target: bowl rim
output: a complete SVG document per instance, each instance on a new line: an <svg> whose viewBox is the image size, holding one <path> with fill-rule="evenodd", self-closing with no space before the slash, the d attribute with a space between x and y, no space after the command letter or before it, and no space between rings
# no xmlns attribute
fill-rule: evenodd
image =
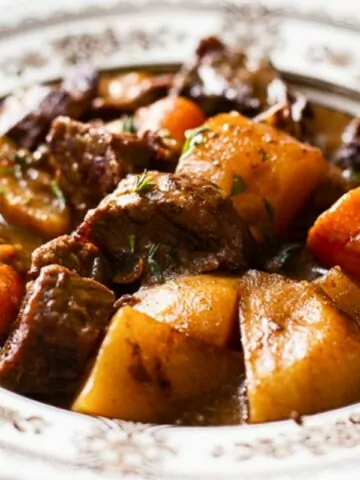
<svg viewBox="0 0 360 480"><path fill-rule="evenodd" d="M275 64L291 78L299 80L304 74L311 88L316 73L319 88L328 88L357 102L360 98L360 59L357 49L360 38L360 16L343 17L334 14L328 15L315 7L309 10L293 6L271 6L271 2L228 1L221 4L214 0L155 0L110 0L105 5L95 1L81 0L71 6L69 0L48 2L47 8L39 10L42 1L36 0L28 6L0 23L0 95L35 81L54 80L75 60L80 63L85 60L98 64L103 69L133 67L139 64L164 66L169 63L169 59L178 63L189 54L197 38L205 32L205 22L195 33L192 29L205 10L208 30L217 29L238 42L246 42L246 33L260 21L259 45L245 45L272 54ZM42 472L50 472L56 478L56 466L68 467L74 477L84 471L91 472L96 479L103 474L116 477L129 475L138 478L231 478L244 474L253 480L265 474L269 479L288 475L295 479L311 467L311 478L327 469L336 476L340 462L355 462L355 467L360 468L356 455L360 452L360 403L304 418L302 427L290 420L265 424L221 427L189 427L144 425L128 422L90 417L46 405L0 388L0 459L5 458L7 467L16 479L24 478L14 459L21 459L41 474L36 478L45 478ZM292 60L284 41L292 42L289 30L297 28L300 33L309 32L303 49L294 41L298 58ZM327 26L335 41L327 48L328 37L320 28ZM139 23L135 32L127 24L132 19ZM61 438L60 452L55 452L56 437ZM158 451L158 456L152 457L151 449ZM108 451L113 455L112 459L107 458ZM138 457L137 463L132 461L134 455ZM315 33L319 45L314 44ZM44 42L44 51L38 48Z"/></svg>

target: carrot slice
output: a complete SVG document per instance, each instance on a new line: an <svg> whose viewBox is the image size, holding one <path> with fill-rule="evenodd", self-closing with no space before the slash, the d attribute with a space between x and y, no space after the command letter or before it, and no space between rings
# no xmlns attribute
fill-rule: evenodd
<svg viewBox="0 0 360 480"><path fill-rule="evenodd" d="M167 130L172 137L177 140L181 147L184 143L186 130L195 128L201 125L205 122L205 117L201 109L193 102L183 97L169 96L155 102L147 107L139 109L136 116L136 121L139 127L139 134L149 130L153 131L160 130Z"/></svg>
<svg viewBox="0 0 360 480"><path fill-rule="evenodd" d="M308 237L308 247L313 254L325 265L329 267L338 265L348 272L360 278L360 187L359 187L342 196L331 208L318 217L313 227L310 229Z"/></svg>
<svg viewBox="0 0 360 480"><path fill-rule="evenodd" d="M10 266L4 264L0 264L0 344L6 337L9 332L11 325L14 320L20 306L23 294L23 284L20 275Z"/></svg>

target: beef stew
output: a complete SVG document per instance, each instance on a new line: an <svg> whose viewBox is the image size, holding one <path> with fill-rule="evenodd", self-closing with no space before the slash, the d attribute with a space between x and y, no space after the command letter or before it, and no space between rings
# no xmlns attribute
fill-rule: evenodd
<svg viewBox="0 0 360 480"><path fill-rule="evenodd" d="M76 69L58 85L29 87L2 100L0 115L0 386L33 398L84 413L137 421L199 425L222 425L263 422L325 411L360 401L360 379L357 362L360 358L360 163L359 118L315 104L291 86L268 60L252 61L244 51L225 45L220 39L212 37L201 40L191 60L174 72L139 71L99 73L91 69Z"/></svg>

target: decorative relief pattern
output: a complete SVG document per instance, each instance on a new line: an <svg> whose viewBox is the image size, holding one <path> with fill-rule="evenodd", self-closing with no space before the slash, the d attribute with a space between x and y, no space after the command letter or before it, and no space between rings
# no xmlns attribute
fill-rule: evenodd
<svg viewBox="0 0 360 480"><path fill-rule="evenodd" d="M175 456L176 452L162 434L163 429L148 425L136 423L98 419L96 425L84 436L80 431L75 435L74 442L78 450L78 457L80 461L98 470L113 470L124 475L149 476L156 466L158 469L166 458Z"/></svg>
<svg viewBox="0 0 360 480"><path fill-rule="evenodd" d="M49 425L42 417L33 415L31 416L24 416L20 411L6 407L0 405L0 424L10 424L19 432L23 433L27 433L40 434L44 432Z"/></svg>
<svg viewBox="0 0 360 480"><path fill-rule="evenodd" d="M298 433L284 434L285 433L275 434L268 438L259 438L252 442L235 442L229 446L224 446L218 445L212 450L212 455L217 458L230 456L233 461L240 462L246 461L256 457L268 457L278 459L284 459L302 451L318 456L328 454L334 449L345 448L352 448L360 446L360 414L352 413L348 419L330 422L320 426L299 426Z"/></svg>

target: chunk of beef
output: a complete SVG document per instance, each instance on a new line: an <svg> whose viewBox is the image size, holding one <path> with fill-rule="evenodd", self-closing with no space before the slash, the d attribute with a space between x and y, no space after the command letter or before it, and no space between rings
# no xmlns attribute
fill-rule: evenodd
<svg viewBox="0 0 360 480"><path fill-rule="evenodd" d="M98 96L93 102L93 109L98 113L103 116L119 113L119 111L132 112L139 108L154 102L163 96L165 96L172 85L174 75L171 73L156 75L146 72L132 72L128 73L122 73L117 75L105 76L99 81Z"/></svg>
<svg viewBox="0 0 360 480"><path fill-rule="evenodd" d="M42 245L33 252L31 267L29 273L32 278L36 278L44 266L53 264L62 266L80 275L81 277L90 278L104 284L108 284L110 277L110 268L106 260L99 250L94 244L87 242L83 243L68 235L64 235L54 239Z"/></svg>
<svg viewBox="0 0 360 480"><path fill-rule="evenodd" d="M220 269L239 270L248 267L254 247L254 243L246 225L233 206L230 199L225 199L218 187L208 181L182 174L154 173L132 176L120 182L116 191L106 197L95 210L90 211L76 233L81 240L94 242L107 257L112 259L117 273L113 281L121 283L129 283L140 278L146 283L160 282L167 277L181 273L198 273Z"/></svg>
<svg viewBox="0 0 360 480"><path fill-rule="evenodd" d="M96 72L87 68L77 68L72 71L59 87L32 87L24 92L10 96L4 101L0 115L0 135L5 135L12 139L18 146L33 150L45 136L48 131L52 121L59 115L66 115L72 118L79 118L89 110L93 97L95 96L98 76Z"/></svg>
<svg viewBox="0 0 360 480"><path fill-rule="evenodd" d="M268 99L270 106L276 101L280 103L275 104L265 111L254 118L254 122L265 123L285 132L301 141L309 141L313 130L311 122L314 116L313 109L304 95L291 93L281 80L272 82L274 93Z"/></svg>
<svg viewBox="0 0 360 480"><path fill-rule="evenodd" d="M229 48L215 37L209 37L202 40L197 48L195 58L190 64L183 67L174 79L173 93L188 96L200 105L204 112L209 116L232 110L236 110L248 116L254 116L267 106L268 87L274 79L280 78L278 74L269 62L264 59L254 66L243 51Z"/></svg>
<svg viewBox="0 0 360 480"><path fill-rule="evenodd" d="M349 124L343 133L342 138L342 144L334 159L335 164L344 171L346 177L354 180L357 186L360 182L360 118L356 118Z"/></svg>
<svg viewBox="0 0 360 480"><path fill-rule="evenodd" d="M47 139L50 153L57 172L60 187L68 201L81 219L89 208L95 207L104 196L113 191L121 179L128 173L140 171L150 166L151 162L174 163L169 149L161 138L149 135L142 138L130 133L115 134L111 133L105 128L74 121L66 117L59 117L54 122ZM169 158L165 155L169 151Z"/></svg>
<svg viewBox="0 0 360 480"><path fill-rule="evenodd" d="M0 382L2 386L21 393L32 395L64 393L74 393L85 372L89 359L95 353L112 313L114 297L113 293L102 285L92 280L83 278L58 265L43 267L39 276L31 285L13 329L0 354Z"/></svg>
<svg viewBox="0 0 360 480"><path fill-rule="evenodd" d="M140 138L147 144L152 153L152 156L149 163L149 169L167 172L174 172L176 168L181 151L179 151L179 147L176 140L160 131L156 132L148 130L143 133Z"/></svg>

